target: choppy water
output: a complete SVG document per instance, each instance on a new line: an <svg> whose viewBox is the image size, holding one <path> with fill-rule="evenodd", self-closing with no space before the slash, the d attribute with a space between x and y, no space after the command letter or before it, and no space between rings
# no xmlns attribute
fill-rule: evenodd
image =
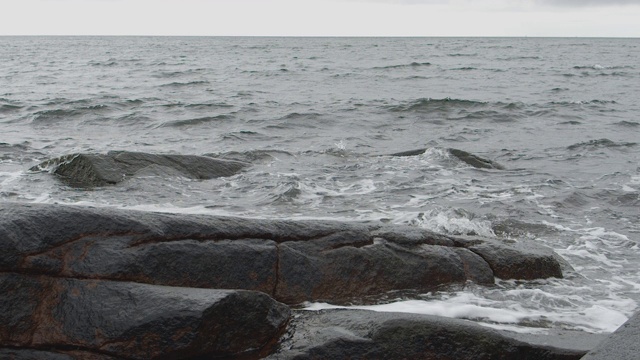
<svg viewBox="0 0 640 360"><path fill-rule="evenodd" d="M275 218L322 218L380 221L409 224L451 234L475 234L544 243L557 251L577 270L566 278L527 282L501 281L493 289L474 285L397 301L378 309L428 313L472 319L494 326L534 332L552 328L581 329L592 332L613 331L640 305L640 104L640 43L639 39L268 38L38 37L0 37L0 201L77 203L161 211L206 213ZM27 171L32 166L45 159L75 152L105 152L111 150L190 154L225 154L255 161L252 169L230 178L201 181L147 177L92 191L80 191L66 187L48 174ZM507 170L476 169L451 157L445 148L461 149L500 162ZM377 156L426 147L425 154L406 157Z"/></svg>

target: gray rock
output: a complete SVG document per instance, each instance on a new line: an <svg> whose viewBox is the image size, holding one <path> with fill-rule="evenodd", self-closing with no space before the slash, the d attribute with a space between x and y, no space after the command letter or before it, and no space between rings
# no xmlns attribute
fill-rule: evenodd
<svg viewBox="0 0 640 360"><path fill-rule="evenodd" d="M93 352L74 350L44 350L21 348L0 348L0 359L13 360L95 360L124 360L123 358L106 355Z"/></svg>
<svg viewBox="0 0 640 360"><path fill-rule="evenodd" d="M359 310L346 310L301 311L296 312L278 351L266 358L274 360L295 359L470 359L580 359L587 350L576 350L571 347L549 346L524 341L507 336L503 333L467 321L434 316L398 313L388 313Z"/></svg>
<svg viewBox="0 0 640 360"><path fill-rule="evenodd" d="M640 312L638 312L607 338L602 341L592 350L588 354L581 359L585 360L635 360L640 358Z"/></svg>
<svg viewBox="0 0 640 360"><path fill-rule="evenodd" d="M171 287L102 280L84 280L5 273L0 275L0 304L3 310L0 314L0 346L66 350L73 349L96 354L133 359L141 359L246 356L256 357L270 353L289 319L290 311L288 307L259 292Z"/></svg>
<svg viewBox="0 0 640 360"><path fill-rule="evenodd" d="M196 215L167 214L46 204L4 204L0 205L0 271L39 274L61 277L120 280L162 285L222 289L240 289L261 291L287 304L321 300L341 303L400 290L431 291L443 286L464 283L468 281L489 285L494 284L494 276L519 279L562 277L560 266L550 250L529 244L505 244L493 239L449 237L409 226L387 226L331 221L308 221L266 220Z"/></svg>
<svg viewBox="0 0 640 360"><path fill-rule="evenodd" d="M462 150L452 148L448 148L447 151L454 157L463 162L476 168L492 169L496 169L503 170L505 167L495 162L478 156ZM391 156L398 157L415 156L423 154L427 149L419 149L395 153L388 155Z"/></svg>
<svg viewBox="0 0 640 360"><path fill-rule="evenodd" d="M490 266L496 277L503 279L523 279L528 280L540 278L540 273L545 273L549 277L563 278L562 267L555 254L551 249L537 246L530 246L526 243L518 242L507 245L493 240L485 240L484 242L469 246L467 248L482 257Z"/></svg>
<svg viewBox="0 0 640 360"><path fill-rule="evenodd" d="M69 186L87 188L117 184L128 178L140 175L174 176L179 175L194 179L209 179L234 175L249 165L243 162L191 155L159 155L136 152L118 151L112 151L105 154L73 154L46 161L30 169L34 171L48 170L59 176L59 178Z"/></svg>
<svg viewBox="0 0 640 360"><path fill-rule="evenodd" d="M473 154L461 150L450 148L449 153L460 160L476 168L493 169L497 169L501 170L505 168L503 166L490 160L482 158Z"/></svg>

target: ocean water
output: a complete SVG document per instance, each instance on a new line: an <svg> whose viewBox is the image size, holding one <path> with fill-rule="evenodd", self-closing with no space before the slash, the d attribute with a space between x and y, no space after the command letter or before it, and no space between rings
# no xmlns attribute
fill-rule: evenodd
<svg viewBox="0 0 640 360"><path fill-rule="evenodd" d="M488 326L526 332L544 332L550 329L574 329L592 332L612 332L640 306L640 64L639 39L525 38L272 38L160 37L0 37L0 202L64 203L170 212L219 214L266 218L315 218L407 224L449 234L469 234L541 243L554 249L576 269L563 279L528 281L498 280L494 288L469 284L411 297L389 296L387 303L366 307L378 310L426 313L473 320ZM50 158L77 152L106 152L112 150L224 156L250 160L255 165L237 176L204 181L150 175L92 191L68 188L48 173L29 171L31 166ZM461 149L500 163L505 170L476 169L450 156L447 148ZM423 154L398 158L388 154L426 148ZM311 310L332 304L305 304Z"/></svg>

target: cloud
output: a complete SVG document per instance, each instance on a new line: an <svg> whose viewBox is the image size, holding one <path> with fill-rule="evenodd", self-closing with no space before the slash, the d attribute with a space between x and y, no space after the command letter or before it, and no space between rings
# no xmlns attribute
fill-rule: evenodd
<svg viewBox="0 0 640 360"><path fill-rule="evenodd" d="M640 5L640 0L522 0L520 1L503 1L503 4L512 7L523 6L529 4L537 4L554 6L577 7L600 6L634 5ZM345 0L348 1L366 3L379 3L398 4L417 5L450 4L448 5L466 3L471 4L482 5L481 3L470 1L472 0Z"/></svg>
<svg viewBox="0 0 640 360"><path fill-rule="evenodd" d="M593 6L604 6L627 5L640 5L640 0L536 0L535 2L542 4L548 5L565 6L580 7Z"/></svg>

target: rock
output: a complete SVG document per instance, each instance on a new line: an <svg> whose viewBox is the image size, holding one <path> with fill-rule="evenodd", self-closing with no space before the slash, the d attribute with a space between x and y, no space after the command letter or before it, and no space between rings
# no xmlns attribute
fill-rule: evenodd
<svg viewBox="0 0 640 360"><path fill-rule="evenodd" d="M272 220L196 215L170 214L46 204L4 204L0 205L0 248L4 249L0 261L0 271L78 278L120 280L160 285L222 289L240 289L261 291L287 304L321 300L344 304L358 298L374 296L397 290L431 291L447 285L462 284L468 281L489 285L494 283L494 276L519 279L562 277L561 269L551 250L531 244L504 244L494 239L449 237L414 227L328 221L310 221Z"/></svg>
<svg viewBox="0 0 640 360"><path fill-rule="evenodd" d="M3 310L0 314L0 346L21 347L31 349L78 350L100 356L104 355L129 359L141 359L246 356L256 357L268 354L283 330L291 312L288 307L259 292L171 287L102 280L86 280L5 273L0 275L0 302Z"/></svg>
<svg viewBox="0 0 640 360"><path fill-rule="evenodd" d="M388 156L399 157L416 156L424 154L428 149L426 148L422 148L424 149L420 149L405 151L391 154Z"/></svg>
<svg viewBox="0 0 640 360"><path fill-rule="evenodd" d="M494 275L502 279L521 279L528 280L553 277L559 278L563 278L562 266L555 253L550 249L537 246L533 247L529 246L525 243L519 242L507 245L493 240L485 240L484 242L468 246L467 248L484 259L489 265L493 271Z"/></svg>
<svg viewBox="0 0 640 360"><path fill-rule="evenodd" d="M40 360L44 359L51 360L124 360L124 358L110 356L87 351L71 350L43 350L20 348L0 348L0 359L21 360Z"/></svg>
<svg viewBox="0 0 640 360"><path fill-rule="evenodd" d="M290 324L288 333L284 336L279 350L266 358L271 360L300 359L504 359L580 359L587 351L560 347L547 346L514 339L498 331L467 321L426 315L376 312L363 310L343 310L298 311Z"/></svg>
<svg viewBox="0 0 640 360"><path fill-rule="evenodd" d="M501 170L505 168L503 166L492 161L472 154L461 150L450 148L449 153L460 160L476 168L493 169L497 169Z"/></svg>
<svg viewBox="0 0 640 360"><path fill-rule="evenodd" d="M633 316L606 339L601 342L582 359L585 360L634 360L639 358L640 352L640 322L640 312L638 312Z"/></svg>
<svg viewBox="0 0 640 360"><path fill-rule="evenodd" d="M345 232L314 241L285 242L280 245L280 254L278 272L278 283L274 297L286 303L297 303L303 301L329 301L333 303L346 303L351 300L396 290L409 289L426 292L448 284L463 283L469 280L474 280L482 284L493 284L494 278L489 266L477 255L466 249L424 243L413 247L402 246L383 239L372 240L368 233ZM478 276L472 276L465 271L465 267L473 267Z"/></svg>
<svg viewBox="0 0 640 360"><path fill-rule="evenodd" d="M505 168L503 166L497 163L492 161L475 155L462 150L451 148L446 149L449 153L449 154L461 161L476 168L493 169L497 169L502 170ZM391 154L389 156L399 157L414 156L420 155L424 153L429 149L419 149L407 151Z"/></svg>
<svg viewBox="0 0 640 360"><path fill-rule="evenodd" d="M141 174L149 174L169 176L181 175L193 179L208 179L233 175L249 165L246 163L237 161L218 159L203 156L187 155L159 155L136 152L118 151L112 151L105 154L73 154L46 161L30 169L34 171L48 170L53 169L53 173L59 176L61 180L70 186L88 188L116 184L128 178Z"/></svg>

